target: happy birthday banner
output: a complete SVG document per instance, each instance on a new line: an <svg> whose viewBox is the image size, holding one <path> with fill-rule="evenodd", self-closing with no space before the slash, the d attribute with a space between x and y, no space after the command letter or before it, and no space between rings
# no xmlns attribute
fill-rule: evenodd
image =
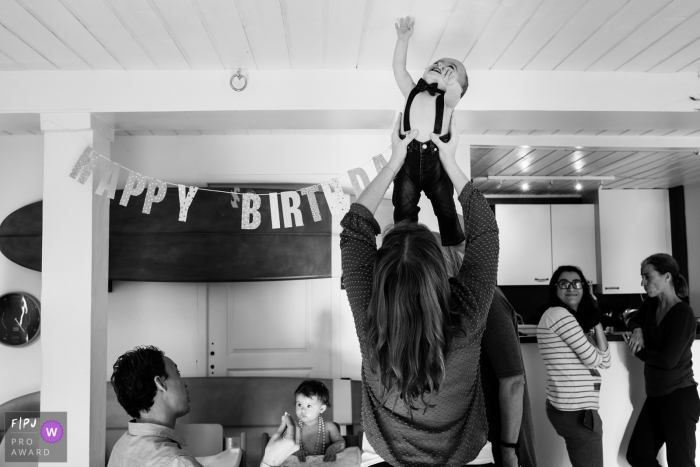
<svg viewBox="0 0 700 467"><path fill-rule="evenodd" d="M242 208L241 229L252 230L257 229L261 222L261 196L269 196L272 229L281 229L278 196L280 201L284 228L304 226L300 208L302 200L301 196L305 196L311 210L314 223L322 220L315 193L323 191L333 216L343 216L349 209L349 204L345 197L339 182L339 178L302 188L299 190L265 194L261 195L249 192L238 194L239 189L229 192L176 184L155 179L133 171L110 160L87 146L71 171L70 177L84 184L96 168L98 161L102 161L103 173L95 193L102 196L106 192L109 198L114 200L120 173L122 169L129 173L119 204L126 207L131 196L138 196L147 190L142 212L149 215L154 205L162 201L167 194L167 185L177 186L179 195L179 221L186 222L188 212L198 191L202 190L221 193L232 196L231 206L237 209L239 200ZM357 197L363 190L360 181L365 188L370 184L369 174L361 167L346 171ZM374 166L378 174L387 163L383 155L379 154L372 159Z"/></svg>

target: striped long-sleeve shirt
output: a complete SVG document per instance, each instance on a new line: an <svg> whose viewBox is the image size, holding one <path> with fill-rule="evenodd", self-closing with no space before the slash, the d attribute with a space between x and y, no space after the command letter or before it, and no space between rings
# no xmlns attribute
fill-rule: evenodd
<svg viewBox="0 0 700 467"><path fill-rule="evenodd" d="M564 307L552 307L546 311L539 322L537 330L538 346L547 371L547 398L554 407L563 411L572 411L599 408L599 395L602 378L596 368L609 368L611 361L609 348L603 352L589 342L575 318Z"/></svg>

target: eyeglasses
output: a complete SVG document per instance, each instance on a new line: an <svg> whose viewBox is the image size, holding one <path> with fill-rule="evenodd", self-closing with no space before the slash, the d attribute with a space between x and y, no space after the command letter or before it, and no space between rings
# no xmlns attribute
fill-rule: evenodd
<svg viewBox="0 0 700 467"><path fill-rule="evenodd" d="M575 280L571 282L563 279L557 283L557 287L561 289L565 290L569 288L569 286L573 286L573 290L574 289L578 290L583 288L583 283L579 280Z"/></svg>

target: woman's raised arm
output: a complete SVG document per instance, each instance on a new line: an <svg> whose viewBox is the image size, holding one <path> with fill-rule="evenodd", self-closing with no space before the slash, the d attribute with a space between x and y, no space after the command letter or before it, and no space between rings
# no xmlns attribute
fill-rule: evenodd
<svg viewBox="0 0 700 467"><path fill-rule="evenodd" d="M435 135L430 135L439 150L439 156L444 169L459 192L459 200L463 208L465 240L465 253L459 277L463 285L459 294L471 313L478 317L479 323L484 324L496 284L499 250L499 233L494 214L483 196L472 184L456 162L456 152L459 138L453 113L450 124L451 140L445 144Z"/></svg>
<svg viewBox="0 0 700 467"><path fill-rule="evenodd" d="M363 205L374 215L383 197L399 169L400 170L404 163L406 156L408 144L417 136L418 130L412 130L406 135L404 139L400 138L399 133L403 114L399 113L391 138L392 140L392 154L388 163L361 193L357 200L357 203Z"/></svg>

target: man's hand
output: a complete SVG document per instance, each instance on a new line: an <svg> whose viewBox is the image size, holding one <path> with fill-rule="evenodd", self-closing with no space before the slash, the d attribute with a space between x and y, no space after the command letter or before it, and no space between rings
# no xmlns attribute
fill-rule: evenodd
<svg viewBox="0 0 700 467"><path fill-rule="evenodd" d="M300 450L301 430L297 430L293 420L287 413L281 418L281 423L277 431L271 436L270 440L265 448L264 454L262 462L270 466L279 466L291 455Z"/></svg>
<svg viewBox="0 0 700 467"><path fill-rule="evenodd" d="M641 328L636 328L631 334L629 338L627 343L629 349L632 354L635 354L644 347L644 339L643 334Z"/></svg>
<svg viewBox="0 0 700 467"><path fill-rule="evenodd" d="M409 16L404 19L402 17L397 25L395 22L395 28L399 39L403 39L408 40L412 36L413 32L413 27L416 21L411 21Z"/></svg>

